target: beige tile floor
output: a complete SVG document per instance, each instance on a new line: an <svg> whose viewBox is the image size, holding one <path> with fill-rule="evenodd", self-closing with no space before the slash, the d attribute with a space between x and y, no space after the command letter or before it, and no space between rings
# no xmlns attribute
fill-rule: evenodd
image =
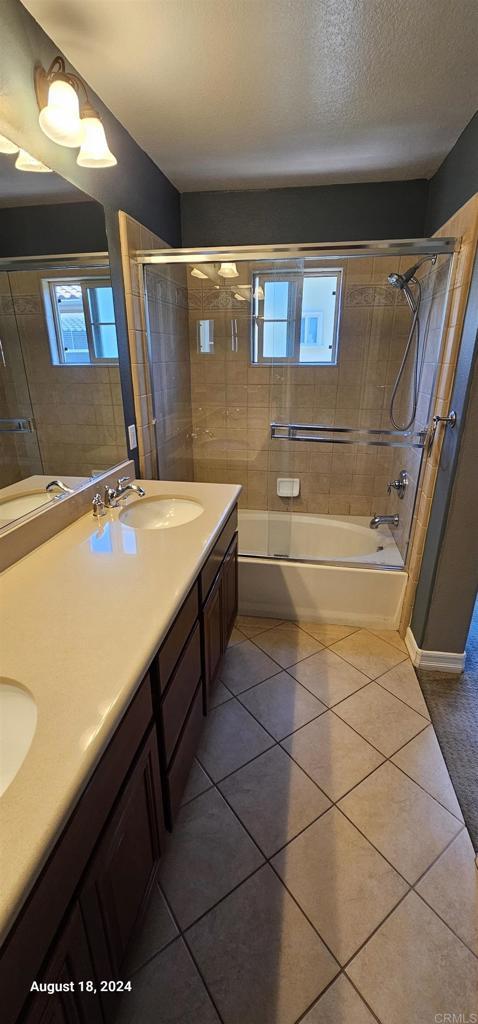
<svg viewBox="0 0 478 1024"><path fill-rule="evenodd" d="M417 680L401 638L395 633L239 616L223 665L180 816L159 873L159 880L128 964L134 988L120 1011L120 1024L356 1024L436 1024L450 1020L471 1021L478 1012L478 879L474 854Z"/></svg>

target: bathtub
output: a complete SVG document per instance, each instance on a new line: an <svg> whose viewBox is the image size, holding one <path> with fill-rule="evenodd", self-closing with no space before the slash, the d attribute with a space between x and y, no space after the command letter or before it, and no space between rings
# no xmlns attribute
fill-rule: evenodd
<svg viewBox="0 0 478 1024"><path fill-rule="evenodd" d="M338 516L244 510L239 511L239 606L242 614L270 615L278 617L382 628L396 628L399 622L402 601L407 579L401 555L389 527L383 526L371 531L368 517Z"/></svg>

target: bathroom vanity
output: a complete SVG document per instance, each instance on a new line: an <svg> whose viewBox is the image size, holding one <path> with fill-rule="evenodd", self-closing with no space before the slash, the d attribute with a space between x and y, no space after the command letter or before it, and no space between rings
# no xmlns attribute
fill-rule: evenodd
<svg viewBox="0 0 478 1024"><path fill-rule="evenodd" d="M123 511L114 509L98 522L88 514L3 574L2 609L13 624L15 595L30 581L26 616L21 616L29 641L27 651L20 638L8 640L2 661L2 679L15 678L30 690L38 705L38 726L28 755L0 802L5 882L0 909L4 942L0 958L3 1024L106 1024L114 1018L120 998L128 999L128 947L148 901L156 871L178 812L215 679L237 612L237 486L145 482L148 497L182 494L202 504L203 512L192 522L170 529L134 529L124 525ZM31 989L33 982L38 987L58 982L64 989L51 995ZM73 613L77 618L77 633L72 639L65 631ZM40 634L47 621L53 622L50 644ZM80 564L83 570L69 601L69 589ZM30 620L28 613L36 607L39 613ZM84 642L90 645L86 660Z"/></svg>

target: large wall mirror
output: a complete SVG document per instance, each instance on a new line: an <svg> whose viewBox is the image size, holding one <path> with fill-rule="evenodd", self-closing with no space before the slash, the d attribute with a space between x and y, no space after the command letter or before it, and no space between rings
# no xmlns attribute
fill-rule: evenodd
<svg viewBox="0 0 478 1024"><path fill-rule="evenodd" d="M127 451L114 306L103 208L53 172L35 173L16 169L14 157L0 153L0 530L26 514L54 502L127 458Z"/></svg>

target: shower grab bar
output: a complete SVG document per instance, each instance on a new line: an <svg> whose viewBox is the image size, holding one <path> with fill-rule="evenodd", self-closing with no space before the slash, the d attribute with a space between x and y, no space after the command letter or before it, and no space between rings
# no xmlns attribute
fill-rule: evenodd
<svg viewBox="0 0 478 1024"><path fill-rule="evenodd" d="M406 448L424 449L426 432L422 430L416 434L411 432L403 432L386 429L331 426L320 424L305 424L272 422L270 426L272 439L303 442L365 445ZM320 432L336 435L352 434L358 436L352 438L335 436L327 437L313 436ZM391 440L383 440L384 436Z"/></svg>
<svg viewBox="0 0 478 1024"><path fill-rule="evenodd" d="M27 418L16 417L14 418L0 418L0 432L16 433L33 432L34 428L32 420Z"/></svg>

